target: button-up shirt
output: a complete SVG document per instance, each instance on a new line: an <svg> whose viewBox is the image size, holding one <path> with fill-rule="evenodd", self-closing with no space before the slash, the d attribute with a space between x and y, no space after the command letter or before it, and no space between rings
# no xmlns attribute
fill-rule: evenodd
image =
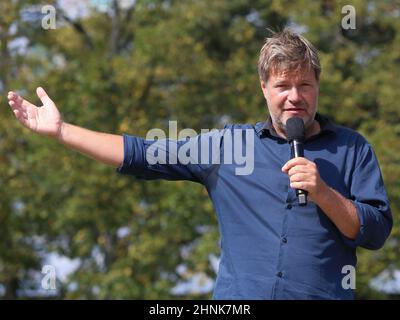
<svg viewBox="0 0 400 320"><path fill-rule="evenodd" d="M282 166L291 158L291 149L286 140L276 134L270 120L254 124L236 124L183 140L149 140L124 134L124 160L118 172L124 174L130 174L142 179L188 180L204 184L216 210L221 238L221 258L213 295L213 299L353 299L354 269L357 263L356 248L360 246L369 249L377 249L382 247L392 228L392 218L389 203L378 163L371 145L356 131L336 125L317 114L316 118L321 128L319 133L307 139L304 144L304 156L317 164L320 176L327 184L355 204L360 223L360 229L355 239L348 239L315 203L309 201L306 206L298 206L295 190L290 188L288 175L281 171ZM238 151L242 156L247 152L249 169L238 171L239 162ZM205 141L217 142L206 146ZM168 156L162 162L162 156Z"/></svg>

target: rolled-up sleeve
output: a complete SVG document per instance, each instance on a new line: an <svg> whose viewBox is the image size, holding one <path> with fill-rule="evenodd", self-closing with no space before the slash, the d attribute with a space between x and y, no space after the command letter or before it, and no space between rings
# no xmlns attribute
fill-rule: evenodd
<svg viewBox="0 0 400 320"><path fill-rule="evenodd" d="M360 223L360 229L356 239L352 240L344 237L346 242L353 247L360 246L367 249L376 250L383 246L391 231L393 223L390 206L378 162L372 147L367 142L361 149L356 166L352 175L351 192L351 199L356 208Z"/></svg>
<svg viewBox="0 0 400 320"><path fill-rule="evenodd" d="M202 154L201 141L205 141L214 137L214 142L221 138L221 133L216 130L213 132L182 140L158 139L160 140L147 140L140 137L123 134L124 146L124 159L122 165L115 170L121 174L134 175L136 178L150 180L156 179L175 180L187 180L195 182L203 183L210 171L218 164L213 161L213 157L220 152L219 148L212 150L206 158ZM220 146L219 141L215 146Z"/></svg>
<svg viewBox="0 0 400 320"><path fill-rule="evenodd" d="M124 148L124 159L122 164L118 169L117 167L117 172L122 174L137 175L143 171L146 166L145 155L145 147L144 140L141 138L124 134L123 136Z"/></svg>

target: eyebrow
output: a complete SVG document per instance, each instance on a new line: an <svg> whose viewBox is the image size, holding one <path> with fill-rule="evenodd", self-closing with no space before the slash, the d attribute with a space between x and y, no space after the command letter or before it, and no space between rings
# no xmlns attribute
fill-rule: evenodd
<svg viewBox="0 0 400 320"><path fill-rule="evenodd" d="M274 83L273 84L273 85L277 85L286 84L290 81L288 80L279 80ZM299 79L299 82L301 82L304 83L302 82L311 83L312 81L312 80L304 78L305 79Z"/></svg>
<svg viewBox="0 0 400 320"><path fill-rule="evenodd" d="M288 80L278 80L277 82L273 83L273 85L277 85L286 84L288 83Z"/></svg>

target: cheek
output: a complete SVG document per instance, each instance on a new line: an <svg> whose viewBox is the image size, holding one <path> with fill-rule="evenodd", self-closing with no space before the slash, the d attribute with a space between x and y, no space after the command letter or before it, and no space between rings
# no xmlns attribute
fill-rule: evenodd
<svg viewBox="0 0 400 320"><path fill-rule="evenodd" d="M269 98L270 100L276 102L274 103L278 103L286 100L288 95L286 91L280 91L282 92L276 91L275 92L271 92L271 95L270 93Z"/></svg>
<svg viewBox="0 0 400 320"><path fill-rule="evenodd" d="M272 90L266 95L267 102L269 107L270 108L275 111L278 111L282 109L287 99L288 93L284 91L280 92L279 92Z"/></svg>
<svg viewBox="0 0 400 320"><path fill-rule="evenodd" d="M279 107L283 106L286 101L288 97L288 96L287 92L281 92L277 94L275 98L275 102L278 107Z"/></svg>
<svg viewBox="0 0 400 320"><path fill-rule="evenodd" d="M305 98L309 104L315 104L317 100L318 96L318 94L319 93L311 91L313 92L309 92L304 95Z"/></svg>

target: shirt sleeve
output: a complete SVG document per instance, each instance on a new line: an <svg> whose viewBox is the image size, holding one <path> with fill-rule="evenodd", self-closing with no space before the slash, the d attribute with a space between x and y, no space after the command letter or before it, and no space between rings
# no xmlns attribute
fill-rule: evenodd
<svg viewBox="0 0 400 320"><path fill-rule="evenodd" d="M154 179L177 180L188 180L204 184L207 177L214 168L219 165L221 141L224 130L212 130L211 132L186 139L178 140L167 139L147 140L139 137L123 134L124 146L124 159L122 165L117 169L117 173L132 175L140 179L152 180Z"/></svg>
<svg viewBox="0 0 400 320"><path fill-rule="evenodd" d="M356 208L360 223L360 229L356 239L352 240L344 236L346 242L352 247L360 246L367 249L376 250L383 246L391 231L393 223L389 201L387 196L378 162L375 154L371 146L366 142L361 150L352 177L351 190L351 200Z"/></svg>

